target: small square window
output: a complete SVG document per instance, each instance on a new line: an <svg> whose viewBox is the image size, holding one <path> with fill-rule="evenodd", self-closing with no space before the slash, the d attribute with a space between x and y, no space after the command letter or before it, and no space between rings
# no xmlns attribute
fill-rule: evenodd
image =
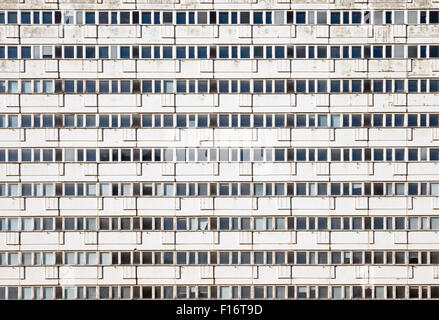
<svg viewBox="0 0 439 320"><path fill-rule="evenodd" d="M256 24L262 24L263 22L263 13L261 12L254 12L253 17L253 23Z"/></svg>
<svg viewBox="0 0 439 320"><path fill-rule="evenodd" d="M405 48L404 46L396 45L394 47L394 57L397 58L404 58L404 48Z"/></svg>
<svg viewBox="0 0 439 320"><path fill-rule="evenodd" d="M11 59L17 59L18 57L18 48L15 46L8 46L8 58Z"/></svg>
<svg viewBox="0 0 439 320"><path fill-rule="evenodd" d="M319 93L326 93L327 91L327 80L318 80L317 83L317 89Z"/></svg>
<svg viewBox="0 0 439 320"><path fill-rule="evenodd" d="M166 58L171 59L173 58L172 49L173 49L172 47L164 46L163 49L163 53L162 58Z"/></svg>
<svg viewBox="0 0 439 320"><path fill-rule="evenodd" d="M186 13L184 12L177 12L176 15L176 19L177 19L176 23L179 24L186 24Z"/></svg>
<svg viewBox="0 0 439 320"><path fill-rule="evenodd" d="M85 24L95 24L95 13L93 12L86 12L85 15ZM43 24L44 22L44 14L43 16Z"/></svg>
<svg viewBox="0 0 439 320"><path fill-rule="evenodd" d="M130 24L130 12L120 12L120 24Z"/></svg>
<svg viewBox="0 0 439 320"><path fill-rule="evenodd" d="M109 57L108 52L108 47L99 47L99 58L107 58Z"/></svg>
<svg viewBox="0 0 439 320"><path fill-rule="evenodd" d="M373 46L373 58L382 58L383 56L383 47L381 46Z"/></svg>
<svg viewBox="0 0 439 320"><path fill-rule="evenodd" d="M74 58L74 47L72 46L64 46L64 58Z"/></svg>
<svg viewBox="0 0 439 320"><path fill-rule="evenodd" d="M318 46L317 49L317 58L327 58L327 47L325 46Z"/></svg>
<svg viewBox="0 0 439 320"><path fill-rule="evenodd" d="M253 57L256 58L263 58L263 46L255 46L254 48L254 52Z"/></svg>
<svg viewBox="0 0 439 320"><path fill-rule="evenodd" d="M21 24L30 24L31 22L31 16L30 12L21 12Z"/></svg>
<svg viewBox="0 0 439 320"><path fill-rule="evenodd" d="M404 24L404 11L395 11L394 14L394 24Z"/></svg>
<svg viewBox="0 0 439 320"><path fill-rule="evenodd" d="M403 92L405 91L404 84L404 80L395 80L395 92Z"/></svg>
<svg viewBox="0 0 439 320"><path fill-rule="evenodd" d="M130 58L130 47L126 46L121 46L120 49L120 58L124 59L125 58Z"/></svg>
<svg viewBox="0 0 439 320"><path fill-rule="evenodd" d="M331 12L331 24L340 24L340 12Z"/></svg>
<svg viewBox="0 0 439 320"><path fill-rule="evenodd" d="M339 93L340 91L340 81L338 80L331 80L331 92L335 93Z"/></svg>
<svg viewBox="0 0 439 320"><path fill-rule="evenodd" d="M95 47L93 46L87 46L86 49L86 58L89 59L94 59L95 57Z"/></svg>
<svg viewBox="0 0 439 320"><path fill-rule="evenodd" d="M408 46L408 58L417 58L418 56L417 50L417 46Z"/></svg>
<svg viewBox="0 0 439 320"><path fill-rule="evenodd" d="M352 46L352 58L361 58L361 47L359 46Z"/></svg>
<svg viewBox="0 0 439 320"><path fill-rule="evenodd" d="M207 12L198 12L197 15L197 23L200 24L207 24Z"/></svg>
<svg viewBox="0 0 439 320"><path fill-rule="evenodd" d="M173 22L173 12L163 12L163 23L166 24L172 24Z"/></svg>
<svg viewBox="0 0 439 320"><path fill-rule="evenodd" d="M275 49L275 58L283 58L285 57L284 48L283 46L276 46Z"/></svg>
<svg viewBox="0 0 439 320"><path fill-rule="evenodd" d="M17 24L18 22L18 17L17 12L13 11L9 11L8 14L8 24Z"/></svg>
<svg viewBox="0 0 439 320"><path fill-rule="evenodd" d="M149 12L142 12L141 16L142 18L142 24L151 24L151 13Z"/></svg>
<svg viewBox="0 0 439 320"><path fill-rule="evenodd" d="M408 11L408 24L417 24L418 22L418 12L416 11Z"/></svg>
<svg viewBox="0 0 439 320"><path fill-rule="evenodd" d="M306 12L296 12L296 24L305 24L306 22Z"/></svg>
<svg viewBox="0 0 439 320"><path fill-rule="evenodd" d="M327 12L325 11L318 11L317 14L317 24L327 24Z"/></svg>
<svg viewBox="0 0 439 320"><path fill-rule="evenodd" d="M248 12L240 12L240 23L243 24L250 24L250 13Z"/></svg>
<svg viewBox="0 0 439 320"><path fill-rule="evenodd" d="M197 50L198 58L201 59L206 59L207 57L207 47L203 46L204 47L198 47Z"/></svg>
<svg viewBox="0 0 439 320"><path fill-rule="evenodd" d="M361 80L352 80L352 92L362 92L361 84Z"/></svg>
<svg viewBox="0 0 439 320"><path fill-rule="evenodd" d="M109 20L108 12L99 12L99 24L108 24Z"/></svg>
<svg viewBox="0 0 439 320"><path fill-rule="evenodd" d="M361 12L352 12L352 24L360 24L361 22Z"/></svg>
<svg viewBox="0 0 439 320"><path fill-rule="evenodd" d="M250 47L246 46L241 46L240 49L240 54L241 54L240 58L250 58Z"/></svg>
<svg viewBox="0 0 439 320"><path fill-rule="evenodd" d="M219 15L219 24L228 24L228 12L220 12Z"/></svg>
<svg viewBox="0 0 439 320"><path fill-rule="evenodd" d="M340 58L340 47L336 46L333 46L330 48L331 52L331 58Z"/></svg>

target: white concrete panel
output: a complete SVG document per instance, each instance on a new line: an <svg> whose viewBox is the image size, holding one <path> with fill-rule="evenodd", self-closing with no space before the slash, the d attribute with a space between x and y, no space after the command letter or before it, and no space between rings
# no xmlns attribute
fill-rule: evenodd
<svg viewBox="0 0 439 320"><path fill-rule="evenodd" d="M332 266L292 266L292 278L305 279L316 279L314 278L323 279L331 279L335 278L335 268Z"/></svg>

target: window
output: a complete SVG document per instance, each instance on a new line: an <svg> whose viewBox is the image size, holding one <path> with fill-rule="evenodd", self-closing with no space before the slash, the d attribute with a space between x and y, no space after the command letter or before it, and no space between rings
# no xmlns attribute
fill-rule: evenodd
<svg viewBox="0 0 439 320"><path fill-rule="evenodd" d="M250 13L248 12L242 12L241 10L240 15L240 23L243 24L249 24L250 22Z"/></svg>
<svg viewBox="0 0 439 320"><path fill-rule="evenodd" d="M261 12L254 12L253 15L253 23L256 24L262 24L263 22L263 13Z"/></svg>
<svg viewBox="0 0 439 320"><path fill-rule="evenodd" d="M18 22L18 16L16 11L9 11L8 14L8 23L11 24L17 24Z"/></svg>
<svg viewBox="0 0 439 320"><path fill-rule="evenodd" d="M407 23L410 24L417 24L418 22L418 12L416 11L409 11L407 12L408 16L408 20Z"/></svg>
<svg viewBox="0 0 439 320"><path fill-rule="evenodd" d="M240 58L250 58L250 47L246 46L241 46L240 49Z"/></svg>
<svg viewBox="0 0 439 320"><path fill-rule="evenodd" d="M362 149L352 149L352 161L362 161Z"/></svg>
<svg viewBox="0 0 439 320"><path fill-rule="evenodd" d="M52 12L43 12L42 17L43 24L52 24Z"/></svg>
<svg viewBox="0 0 439 320"><path fill-rule="evenodd" d="M86 12L85 15L85 24L95 24L95 13L93 12ZM44 16L43 17L44 19Z"/></svg>
<svg viewBox="0 0 439 320"><path fill-rule="evenodd" d="M352 12L352 24L360 24L361 22L361 12Z"/></svg>
<svg viewBox="0 0 439 320"><path fill-rule="evenodd" d="M430 24L435 24L439 23L439 11L429 11L429 20Z"/></svg>
<svg viewBox="0 0 439 320"><path fill-rule="evenodd" d="M359 46L352 46L351 50L351 54L352 58L361 58L361 47Z"/></svg>
<svg viewBox="0 0 439 320"><path fill-rule="evenodd" d="M21 12L21 24L30 24L31 22L31 16L30 12Z"/></svg>
<svg viewBox="0 0 439 320"><path fill-rule="evenodd" d="M24 59L30 59L31 57L31 47L26 46L22 46L21 49L21 58Z"/></svg>
<svg viewBox="0 0 439 320"><path fill-rule="evenodd" d="M87 46L86 49L86 53L85 58L90 59L94 59L95 57L95 47L93 46Z"/></svg>
<svg viewBox="0 0 439 320"><path fill-rule="evenodd" d="M8 58L11 59L17 59L18 57L18 50L16 46L8 46Z"/></svg>
<svg viewBox="0 0 439 320"><path fill-rule="evenodd" d="M96 184L87 184L86 187L86 195L89 196L96 196Z"/></svg>
<svg viewBox="0 0 439 320"><path fill-rule="evenodd" d="M325 46L318 46L317 49L317 58L327 58L327 47Z"/></svg>
<svg viewBox="0 0 439 320"><path fill-rule="evenodd" d="M360 183L352 183L352 195L361 195L362 193L362 184Z"/></svg>
<svg viewBox="0 0 439 320"><path fill-rule="evenodd" d="M86 86L85 88L87 93L95 93L96 91L96 82L94 81L87 80L86 82Z"/></svg>
<svg viewBox="0 0 439 320"><path fill-rule="evenodd" d="M8 118L8 127L13 128L17 128L18 126L18 116L14 115L9 115Z"/></svg>
<svg viewBox="0 0 439 320"><path fill-rule="evenodd" d="M296 10L296 24L305 24L306 22L306 12L297 12Z"/></svg>
<svg viewBox="0 0 439 320"><path fill-rule="evenodd" d="M438 58L439 56L439 46L430 45L429 48L429 54L430 58Z"/></svg>
<svg viewBox="0 0 439 320"><path fill-rule="evenodd" d="M285 51L283 46L276 46L275 49L275 58L284 58L284 51Z"/></svg>
<svg viewBox="0 0 439 320"><path fill-rule="evenodd" d="M327 12L325 11L321 11L317 12L317 24L327 24Z"/></svg>
<svg viewBox="0 0 439 320"><path fill-rule="evenodd" d="M99 12L99 24L108 24L109 20L108 12Z"/></svg>
<svg viewBox="0 0 439 320"><path fill-rule="evenodd" d="M331 58L340 58L340 47L336 46L337 47L333 46L330 48L330 52Z"/></svg>
<svg viewBox="0 0 439 320"><path fill-rule="evenodd" d="M361 80L352 80L352 92L361 92Z"/></svg>
<svg viewBox="0 0 439 320"><path fill-rule="evenodd" d="M333 24L340 24L340 12L331 12L330 17L330 23Z"/></svg>

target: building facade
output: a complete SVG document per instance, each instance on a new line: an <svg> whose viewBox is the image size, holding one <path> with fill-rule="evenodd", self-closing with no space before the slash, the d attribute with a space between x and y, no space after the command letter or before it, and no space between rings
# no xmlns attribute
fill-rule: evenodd
<svg viewBox="0 0 439 320"><path fill-rule="evenodd" d="M437 0L296 0L3 0L0 5L0 299L439 299L439 76L439 5Z"/></svg>

